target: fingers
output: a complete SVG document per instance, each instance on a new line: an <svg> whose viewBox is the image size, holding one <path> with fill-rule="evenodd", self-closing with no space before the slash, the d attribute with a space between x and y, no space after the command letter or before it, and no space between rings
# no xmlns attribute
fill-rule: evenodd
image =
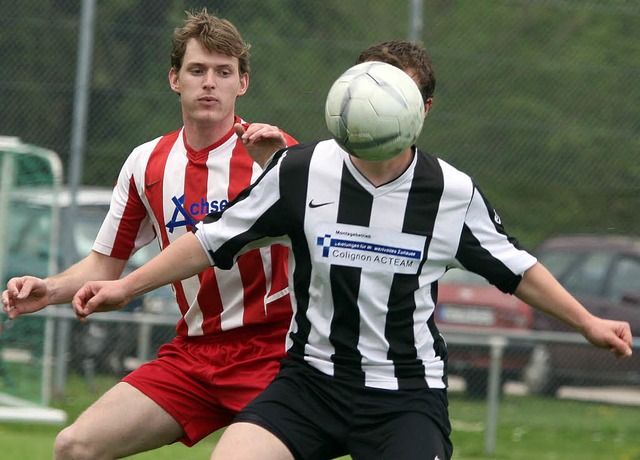
<svg viewBox="0 0 640 460"><path fill-rule="evenodd" d="M37 278L28 277L11 278L7 283L7 290L12 298L20 299L24 299L28 297L31 293L35 285Z"/></svg>
<svg viewBox="0 0 640 460"><path fill-rule="evenodd" d="M19 313L16 303L16 300L22 300L27 298L31 292L34 283L29 277L22 277L20 278L12 278L7 283L7 289L2 294L2 300L3 310L11 320L17 317Z"/></svg>
<svg viewBox="0 0 640 460"><path fill-rule="evenodd" d="M633 339L629 323L617 321L608 321L609 333L604 343L608 343L610 351L615 354L619 358L626 358L632 356Z"/></svg>
<svg viewBox="0 0 640 460"><path fill-rule="evenodd" d="M239 123L235 123L234 125L234 129L236 134L239 138L242 138L245 133L245 130L243 125Z"/></svg>
<svg viewBox="0 0 640 460"><path fill-rule="evenodd" d="M77 291L72 300L72 306L77 317L81 322L86 323L87 321L87 317L92 313L92 309L89 303L94 297L94 293L88 283L87 283Z"/></svg>
<svg viewBox="0 0 640 460"><path fill-rule="evenodd" d="M286 148L286 140L279 128L271 125L258 123L254 123L245 128L239 124L234 125L237 134L245 144L253 144L262 141L267 140L270 142L274 142L281 148Z"/></svg>
<svg viewBox="0 0 640 460"><path fill-rule="evenodd" d="M2 294L2 302L3 310L7 316L11 319L16 316L15 315L15 307L12 302L11 297L8 290L4 290Z"/></svg>
<svg viewBox="0 0 640 460"><path fill-rule="evenodd" d="M618 328L616 337L618 345L615 352L617 357L630 357L632 354L633 338L631 330L629 323L622 322L617 325Z"/></svg>

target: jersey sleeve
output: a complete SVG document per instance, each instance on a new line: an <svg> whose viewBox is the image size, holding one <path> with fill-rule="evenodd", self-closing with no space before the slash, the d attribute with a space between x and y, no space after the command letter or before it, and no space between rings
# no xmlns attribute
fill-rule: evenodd
<svg viewBox="0 0 640 460"><path fill-rule="evenodd" d="M532 267L537 261L535 257L521 247L518 241L507 234L499 216L477 187L475 187L466 215L461 235L460 244L455 258L463 267L484 277L491 283L504 292L513 293L517 287L525 271Z"/></svg>
<svg viewBox="0 0 640 460"><path fill-rule="evenodd" d="M284 152L279 152L257 181L238 195L224 211L209 214L200 222L196 226L194 230L196 236L205 250L211 264L223 269L230 269L240 255L252 249L276 244L289 245L284 224L286 220L282 218L279 182L279 166Z"/></svg>
<svg viewBox="0 0 640 460"><path fill-rule="evenodd" d="M134 150L125 162L119 174L117 182L114 188L108 213L103 222L99 232L94 242L93 250L102 254L121 259L128 259L140 248L150 243L155 237L155 231L140 195L143 186L144 174L139 174L138 169L144 170L144 166L140 167L142 151Z"/></svg>

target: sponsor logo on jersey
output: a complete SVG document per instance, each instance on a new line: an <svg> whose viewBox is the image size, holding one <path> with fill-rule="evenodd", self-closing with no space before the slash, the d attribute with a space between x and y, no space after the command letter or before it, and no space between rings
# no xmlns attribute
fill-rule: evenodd
<svg viewBox="0 0 640 460"><path fill-rule="evenodd" d="M328 205L334 203L333 201L327 202L323 202L317 203L313 201L315 200L311 200L308 204L309 207L312 208L316 208Z"/></svg>
<svg viewBox="0 0 640 460"><path fill-rule="evenodd" d="M426 239L424 236L412 235L386 229L369 228L342 224L320 224L316 239L316 246L318 250L315 255L317 261L337 265L349 266L397 273L416 274L421 261Z"/></svg>
<svg viewBox="0 0 640 460"><path fill-rule="evenodd" d="M208 213L221 211L227 207L228 203L227 199L207 201L203 196L200 200L185 204L185 195L183 194L180 198L173 196L172 201L175 206L171 220L165 224L170 234L173 233L174 229L179 227L186 226L189 228L195 227L196 223L204 218Z"/></svg>

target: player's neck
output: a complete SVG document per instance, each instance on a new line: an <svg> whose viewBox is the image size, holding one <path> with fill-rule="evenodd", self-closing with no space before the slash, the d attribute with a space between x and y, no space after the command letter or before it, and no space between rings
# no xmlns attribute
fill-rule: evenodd
<svg viewBox="0 0 640 460"><path fill-rule="evenodd" d="M189 122L185 121L185 137L190 147L197 151L201 150L215 143L228 134L233 125L233 119L229 123L213 122L205 123Z"/></svg>
<svg viewBox="0 0 640 460"><path fill-rule="evenodd" d="M368 181L376 187L389 183L396 179L404 173L413 160L414 156L413 148L411 148L386 161L376 162L366 161L353 156L350 157L353 164Z"/></svg>

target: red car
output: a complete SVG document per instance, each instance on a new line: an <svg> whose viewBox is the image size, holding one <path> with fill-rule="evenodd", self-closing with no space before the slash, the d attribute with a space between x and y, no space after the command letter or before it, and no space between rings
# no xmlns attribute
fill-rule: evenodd
<svg viewBox="0 0 640 460"><path fill-rule="evenodd" d="M440 281L438 289L438 300L435 311L436 322L446 341L448 333L473 329L485 331L490 334L492 330L506 329L510 331L531 329L534 322L534 315L531 307L514 296L503 293L479 275L459 269L453 269L448 271ZM448 341L449 357L449 373L465 378L467 395L473 397L484 397L487 393L488 372L490 365L490 351L488 346L459 344L454 341ZM527 343L510 344L505 348L502 360L502 382L511 379L520 379L521 374L529 359L531 348Z"/></svg>

